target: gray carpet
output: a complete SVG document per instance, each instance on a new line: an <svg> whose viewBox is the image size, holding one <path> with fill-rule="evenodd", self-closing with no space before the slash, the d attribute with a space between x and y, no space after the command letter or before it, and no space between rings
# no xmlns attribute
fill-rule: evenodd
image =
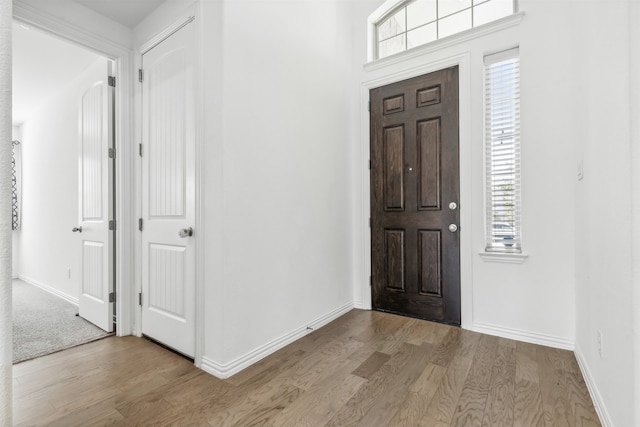
<svg viewBox="0 0 640 427"><path fill-rule="evenodd" d="M98 339L110 335L77 315L78 307L41 289L20 280L13 280L13 347L14 355L13 362L16 363L55 352Z"/></svg>

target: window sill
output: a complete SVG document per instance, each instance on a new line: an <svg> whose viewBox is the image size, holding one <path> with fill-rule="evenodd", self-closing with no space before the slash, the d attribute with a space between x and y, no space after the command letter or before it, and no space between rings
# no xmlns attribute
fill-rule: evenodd
<svg viewBox="0 0 640 427"><path fill-rule="evenodd" d="M363 66L366 71L370 71L405 61L412 58L420 56L452 46L486 35L512 27L519 25L524 17L525 13L521 11L512 15L500 19L435 41L391 55L381 59L372 60Z"/></svg>
<svg viewBox="0 0 640 427"><path fill-rule="evenodd" d="M506 263L513 264L523 264L526 259L528 258L528 254L518 253L512 253L490 252L483 252L478 253L481 259L486 262Z"/></svg>

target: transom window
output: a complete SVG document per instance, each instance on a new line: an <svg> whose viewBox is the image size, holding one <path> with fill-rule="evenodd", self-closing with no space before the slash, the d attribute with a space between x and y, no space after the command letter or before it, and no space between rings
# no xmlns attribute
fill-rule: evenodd
<svg viewBox="0 0 640 427"><path fill-rule="evenodd" d="M491 22L516 12L515 0L411 0L403 3L376 23L376 58L380 59L481 25Z"/></svg>

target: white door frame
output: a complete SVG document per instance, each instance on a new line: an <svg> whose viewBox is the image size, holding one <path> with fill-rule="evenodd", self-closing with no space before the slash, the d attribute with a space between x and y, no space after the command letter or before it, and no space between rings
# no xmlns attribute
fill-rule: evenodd
<svg viewBox="0 0 640 427"><path fill-rule="evenodd" d="M354 217L356 228L355 232L361 236L355 238L356 248L355 259L360 259L361 271L354 274L355 284L354 301L357 308L372 309L370 280L371 270L371 234L369 226L370 210L370 171L368 167L370 152L369 90L457 65L459 66L459 125L460 169L460 204L461 246L460 250L461 300L461 328L471 329L473 324L472 301L472 268L473 262L472 235L471 158L471 120L470 109L471 92L470 53L465 53L429 61L421 61L420 65L399 59L392 64L376 66L365 66L365 76L361 86L360 102L361 120L361 131L360 152L354 157L358 163L354 165L359 181L358 189L361 193L361 211L355 210Z"/></svg>
<svg viewBox="0 0 640 427"><path fill-rule="evenodd" d="M186 10L175 19L173 23L136 48L134 59L136 71L141 67L143 54L187 24L194 25L195 38L194 55L195 148L195 219L194 224L195 246L195 338L194 363L196 367L201 367L204 345L204 297L203 272L204 264L203 257L204 225L202 220L203 168L203 113L204 109L203 82L204 76L202 64L202 25L200 15L199 2L194 2L194 5ZM142 292L142 241L140 233L135 231L135 296ZM136 141L142 141L142 87L136 74L135 87L135 117L136 125L135 129ZM136 193L142 196L142 158L136 154L135 167ZM135 299L135 325L141 325L142 319L142 308ZM135 218L142 218L142 197L136 197L135 208ZM139 326L134 334L142 337L142 330Z"/></svg>
<svg viewBox="0 0 640 427"><path fill-rule="evenodd" d="M19 1L14 1L13 12L14 20L83 46L115 62L114 73L116 77L116 128L115 132L116 160L115 184L116 188L116 208L115 217L117 222L116 239L116 271L115 280L117 325L116 332L118 336L131 335L135 330L133 322L134 281L133 246L134 242L135 188L129 184L134 180L134 167L135 145L131 143L133 139L133 105L131 96L133 80L133 52L128 48L105 38L89 32Z"/></svg>

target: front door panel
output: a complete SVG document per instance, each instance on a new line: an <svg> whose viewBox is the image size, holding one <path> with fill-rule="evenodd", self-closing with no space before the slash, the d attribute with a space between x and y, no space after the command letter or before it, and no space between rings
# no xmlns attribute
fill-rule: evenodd
<svg viewBox="0 0 640 427"><path fill-rule="evenodd" d="M371 90L371 175L372 295L373 308L456 325L460 325L460 271L459 192L458 83L458 68L454 67Z"/></svg>

